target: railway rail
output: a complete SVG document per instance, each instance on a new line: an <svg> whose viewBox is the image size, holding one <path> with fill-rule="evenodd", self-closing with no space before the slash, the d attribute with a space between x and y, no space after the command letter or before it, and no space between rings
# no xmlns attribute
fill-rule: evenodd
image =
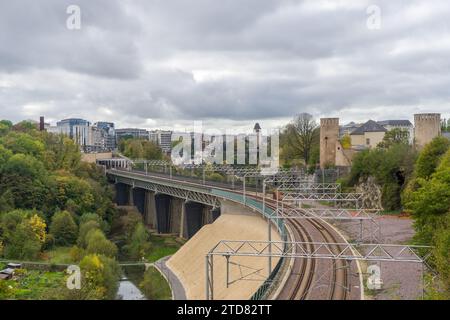
<svg viewBox="0 0 450 320"><path fill-rule="evenodd" d="M294 259L294 261L288 279L279 294L277 299L290 300L301 300L308 299L314 289L312 286L317 275L316 271L319 264L325 264L332 268L332 276L329 283L329 287L327 299L334 300L343 300L348 298L347 292L348 282L348 268L345 261L339 260L325 261L317 259ZM318 219L310 219L301 221L293 219L289 219L285 221L291 230L294 237L293 241L304 242L316 242L320 239L314 239L313 233L319 233L325 242L334 243L342 243L342 241L337 241L335 233L328 225ZM158 179L167 179L173 181L180 181L181 183L194 184L205 187L201 181L192 177L176 176L171 176L169 179L167 174L150 172L132 171L132 173L148 177L154 177ZM222 189L236 193L241 194L241 190L237 190L223 183L211 182L207 181L206 186ZM266 205L275 210L277 205L275 200L266 198ZM256 195L249 194L246 196L262 201L262 197L258 196L258 191L255 189ZM334 252L339 252L340 248L337 244ZM310 246L313 244L304 244Z"/></svg>

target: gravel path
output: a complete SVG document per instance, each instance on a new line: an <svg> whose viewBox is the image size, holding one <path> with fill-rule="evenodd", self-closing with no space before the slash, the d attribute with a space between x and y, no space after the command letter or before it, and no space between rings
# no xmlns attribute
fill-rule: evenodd
<svg viewBox="0 0 450 320"><path fill-rule="evenodd" d="M378 262L377 265L380 266L383 285L381 290L365 290L366 299L385 300L408 300L421 299L422 295L422 265L415 263L393 262ZM414 234L412 223L412 219L407 217L385 216L381 216L376 219L381 231L381 238L380 242L388 244L406 244L410 241ZM334 224L340 229L346 233L349 237L354 239L358 236L360 228L359 223L342 222ZM368 264L363 262L363 273L367 270Z"/></svg>

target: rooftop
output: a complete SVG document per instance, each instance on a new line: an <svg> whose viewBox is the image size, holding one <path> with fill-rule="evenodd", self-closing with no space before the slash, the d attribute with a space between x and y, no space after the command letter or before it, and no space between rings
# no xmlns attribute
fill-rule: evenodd
<svg viewBox="0 0 450 320"><path fill-rule="evenodd" d="M383 126L372 120L369 120L361 126L357 128L353 131L352 130L351 135L362 135L366 132L387 132L387 131Z"/></svg>
<svg viewBox="0 0 450 320"><path fill-rule="evenodd" d="M386 125L395 126L413 126L411 122L408 120L386 120L382 121L377 121L377 123L383 126L388 126Z"/></svg>

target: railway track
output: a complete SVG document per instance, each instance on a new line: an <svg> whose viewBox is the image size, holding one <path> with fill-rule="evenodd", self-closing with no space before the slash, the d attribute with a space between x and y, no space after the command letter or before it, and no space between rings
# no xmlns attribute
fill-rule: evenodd
<svg viewBox="0 0 450 320"><path fill-rule="evenodd" d="M296 258L294 261L288 280L279 295L277 299L286 300L303 300L308 299L313 289L311 287L316 276L315 272L319 264L317 259L302 259ZM301 224L300 220L289 219L285 221L291 229L294 236L293 241L302 242L319 242L318 239L313 239L312 233L310 229L316 230L323 238L323 242L334 243L338 243L343 241L337 241L334 231L330 231L330 227L323 222L312 219L303 219ZM332 276L330 280L328 299L333 300L343 300L347 299L348 275L346 261L340 260L332 260ZM197 184L193 178L179 177L174 177L169 180L178 180L184 183ZM276 200L266 198L266 206L276 209ZM213 186L217 188L222 188L231 192L240 193L240 191L222 186ZM249 194L247 196L261 201L262 197ZM159 178L167 179L167 175L159 173L155 175ZM340 251L339 246L335 246L331 249L336 252ZM329 263L329 261L321 260L321 264ZM143 175L140 171L135 173ZM311 250L311 247L306 249Z"/></svg>
<svg viewBox="0 0 450 320"><path fill-rule="evenodd" d="M317 259L302 259L296 258L294 262L284 289L281 292L278 299L283 300L307 300L314 288L311 287L315 278L315 272L318 266ZM335 233L328 225L315 219L303 219L301 221L294 219L289 219L285 221L291 229L294 236L294 241L305 242L314 242L311 231L308 227L318 232L323 239L323 242L334 243L339 243L343 241L337 241ZM346 261L342 260L331 260L332 275L330 279L329 291L327 299L332 300L343 300L347 299L348 287L348 270ZM276 208L275 201L271 199L266 200L268 206L274 209ZM334 246L330 249L336 252L340 252L339 246ZM329 264L331 261L319 260L324 264ZM311 244L310 248L304 248L311 252ZM318 238L314 241L318 243Z"/></svg>

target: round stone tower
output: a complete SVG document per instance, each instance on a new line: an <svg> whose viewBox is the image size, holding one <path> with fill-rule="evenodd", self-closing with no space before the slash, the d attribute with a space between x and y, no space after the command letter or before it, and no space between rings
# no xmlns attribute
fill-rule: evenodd
<svg viewBox="0 0 450 320"><path fill-rule="evenodd" d="M422 148L433 139L441 134L441 121L440 114L436 113L425 113L423 114L415 114L414 117L415 126L414 131L415 144L417 148Z"/></svg>
<svg viewBox="0 0 450 320"><path fill-rule="evenodd" d="M334 166L336 163L336 145L339 138L339 118L321 118L320 121L320 167L324 168L327 166Z"/></svg>

